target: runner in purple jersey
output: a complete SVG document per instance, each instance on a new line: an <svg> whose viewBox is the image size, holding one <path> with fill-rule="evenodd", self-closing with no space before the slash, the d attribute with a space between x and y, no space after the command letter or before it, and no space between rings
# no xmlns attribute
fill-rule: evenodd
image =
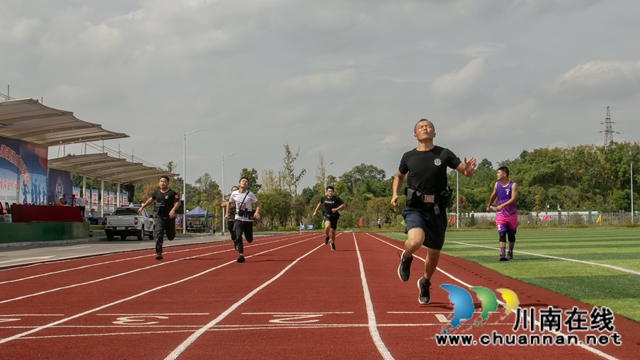
<svg viewBox="0 0 640 360"><path fill-rule="evenodd" d="M515 243L515 236L517 229L517 209L516 205L517 195L517 184L509 179L509 171L507 167L500 167L497 171L497 181L494 186L494 190L490 197L486 211L496 210L496 225L499 237L500 251L500 261L505 261L513 259L513 250ZM505 256L505 251L507 236L509 241L509 250ZM493 208L492 204L497 199L497 206Z"/></svg>

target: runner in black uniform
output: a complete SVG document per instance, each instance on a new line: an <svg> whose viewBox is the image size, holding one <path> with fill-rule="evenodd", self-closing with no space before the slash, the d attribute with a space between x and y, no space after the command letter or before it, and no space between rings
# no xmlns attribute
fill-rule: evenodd
<svg viewBox="0 0 640 360"><path fill-rule="evenodd" d="M139 208L138 213L142 213L143 209L155 200L156 218L155 216L154 234L156 241L155 247L157 260L163 259L162 253L163 251L163 239L165 232L169 240L173 240L176 234L175 227L175 223L174 219L176 215L175 213L180 205L179 195L168 187L169 183L169 176L162 176L159 181L159 189L155 191L153 195Z"/></svg>
<svg viewBox="0 0 640 360"><path fill-rule="evenodd" d="M236 209L236 204L233 202L228 201L221 204L221 208L227 209L227 204L229 204L229 208L228 209L229 213L227 215L228 219L227 220L227 228L230 233L231 239L231 240L235 241L235 233L234 228ZM231 193L238 190L238 186L234 185L231 189Z"/></svg>
<svg viewBox="0 0 640 360"><path fill-rule="evenodd" d="M457 155L448 149L433 145L436 130L430 120L422 119L414 126L414 136L418 142L418 147L404 154L393 182L391 206L398 207L398 194L402 186L404 178L407 177L407 186L406 190L407 202L402 214L405 220L408 235L398 269L398 275L402 281L408 281L413 253L423 245L427 247L427 257L423 275L418 281L418 287L420 291L418 300L420 304L428 304L430 300L430 291L431 279L438 264L440 252L443 246L447 224L446 209L450 204L451 194L447 186L447 168L451 168L470 178L476 165L476 159L472 157L461 162Z"/></svg>
<svg viewBox="0 0 640 360"><path fill-rule="evenodd" d="M333 186L327 186L326 191L326 196L322 197L314 211L313 216L315 216L320 206L323 206L323 219L325 227L326 238L325 239L325 244L326 246L331 239L331 250L335 252L335 234L337 227L337 223L340 216L339 211L345 208L345 204L338 196L334 195L334 190Z"/></svg>

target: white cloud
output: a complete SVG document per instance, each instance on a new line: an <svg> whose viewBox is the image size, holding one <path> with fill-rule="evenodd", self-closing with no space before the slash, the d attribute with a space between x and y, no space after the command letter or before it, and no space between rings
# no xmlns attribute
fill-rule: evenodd
<svg viewBox="0 0 640 360"><path fill-rule="evenodd" d="M27 39L32 36L35 31L40 27L41 23L38 19L30 19L22 17L23 18L18 19L11 30L8 33L8 39L18 42L23 41Z"/></svg>
<svg viewBox="0 0 640 360"><path fill-rule="evenodd" d="M538 116L534 109L536 104L535 99L530 99L512 107L506 108L494 113L486 113L482 115L468 119L456 126L446 131L444 135L448 138L454 138L464 141L480 141L486 145L490 145L490 141L509 138L515 139L519 136L526 135L526 129L530 126L534 125L534 121ZM436 123L436 130L438 125Z"/></svg>
<svg viewBox="0 0 640 360"><path fill-rule="evenodd" d="M624 98L631 96L640 92L640 61L592 61L579 65L559 76L546 87L549 95L568 94L572 97L603 97L607 98L613 96L620 98Z"/></svg>
<svg viewBox="0 0 640 360"><path fill-rule="evenodd" d="M406 139L397 134L393 134L385 137L381 142L381 143L385 148L394 149L400 148L403 147L407 147Z"/></svg>
<svg viewBox="0 0 640 360"><path fill-rule="evenodd" d="M485 74L485 58L477 58L472 60L463 68L461 70L452 72L441 76L435 79L432 85L432 90L436 96L446 98L463 94L471 90Z"/></svg>
<svg viewBox="0 0 640 360"><path fill-rule="evenodd" d="M356 70L350 69L338 72L329 72L293 77L271 87L274 90L287 90L297 92L318 92L330 90L344 90L354 85L357 80Z"/></svg>
<svg viewBox="0 0 640 360"><path fill-rule="evenodd" d="M468 46L458 52L462 55L475 58L485 58L495 56L504 48L504 44L482 44L478 45L474 45Z"/></svg>

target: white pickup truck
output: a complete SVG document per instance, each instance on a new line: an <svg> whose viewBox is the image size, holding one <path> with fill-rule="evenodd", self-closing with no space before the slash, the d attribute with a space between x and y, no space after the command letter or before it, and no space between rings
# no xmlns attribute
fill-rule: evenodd
<svg viewBox="0 0 640 360"><path fill-rule="evenodd" d="M106 216L104 230L108 241L112 241L116 235L120 236L121 240L126 240L127 236L136 236L138 240L143 240L144 236L148 236L150 240L154 239L153 233L154 225L154 219L143 209L142 213L138 214L139 207L135 207L119 207L111 214Z"/></svg>

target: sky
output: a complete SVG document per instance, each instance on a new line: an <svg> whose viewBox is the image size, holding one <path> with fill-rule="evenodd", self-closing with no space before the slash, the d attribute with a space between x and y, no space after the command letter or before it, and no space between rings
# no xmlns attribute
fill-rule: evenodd
<svg viewBox="0 0 640 360"><path fill-rule="evenodd" d="M222 156L237 153L224 159L224 184L227 189L236 183L242 168L277 171L283 167L284 145L300 151L295 170L308 170L298 189L313 185L320 152L328 165L328 174L338 176L360 164L372 164L386 171L387 178L395 174L402 154L416 146L412 126L424 117L436 125L436 144L453 150L460 157L488 158L493 164L518 157L523 150L591 144L603 145L606 109L610 105L616 141L640 142L640 3L636 0L430 0L412 1L200 0L22 1L0 0L0 92L15 98L42 99L46 106L71 111L81 120L101 124L107 130L127 133L130 138L106 141L105 146L134 155L160 167L172 160L183 175L184 132L199 131L186 136L187 183L206 173L222 185ZM64 148L67 153L81 153L79 145ZM58 147L51 147L50 158L63 155Z"/></svg>

